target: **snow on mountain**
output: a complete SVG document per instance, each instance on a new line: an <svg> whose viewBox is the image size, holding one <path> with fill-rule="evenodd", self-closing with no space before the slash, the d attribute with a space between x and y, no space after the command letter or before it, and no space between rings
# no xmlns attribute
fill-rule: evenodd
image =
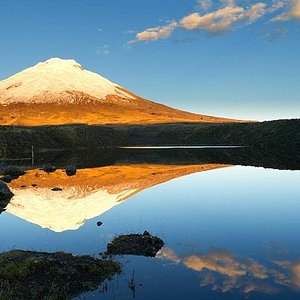
<svg viewBox="0 0 300 300"><path fill-rule="evenodd" d="M46 97L47 94L59 94L74 91L83 93L93 97L99 100L105 100L108 95L114 95L126 98L134 99L134 97L128 93L120 86L95 73L86 70L78 63L74 60L70 59L51 58L12 76L0 82L0 104L9 104L15 102L49 102L49 98L54 102L60 97Z"/></svg>
<svg viewBox="0 0 300 300"><path fill-rule="evenodd" d="M166 106L140 97L120 86L95 73L86 70L74 60L68 59L53 58L26 69L0 82L0 125L30 126L76 124L146 124L180 122L237 122L235 120L191 113Z"/></svg>

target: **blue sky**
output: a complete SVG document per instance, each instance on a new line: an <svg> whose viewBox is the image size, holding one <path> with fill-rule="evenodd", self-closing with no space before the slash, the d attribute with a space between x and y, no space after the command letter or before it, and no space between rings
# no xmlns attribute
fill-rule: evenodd
<svg viewBox="0 0 300 300"><path fill-rule="evenodd" d="M300 0L276 0L272 1L232 0L92 0L0 0L0 80L36 63L52 57L73 58L85 67L121 85L143 97L178 108L195 112L221 116L261 120L270 119L300 117Z"/></svg>

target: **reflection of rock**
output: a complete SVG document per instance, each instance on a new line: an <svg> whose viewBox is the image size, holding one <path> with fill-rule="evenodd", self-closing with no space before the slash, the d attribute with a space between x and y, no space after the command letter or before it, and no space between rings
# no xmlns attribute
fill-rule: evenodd
<svg viewBox="0 0 300 300"><path fill-rule="evenodd" d="M67 166L65 170L67 175L70 176L74 176L76 174L77 170L76 166L74 165L69 165L71 166Z"/></svg>
<svg viewBox="0 0 300 300"><path fill-rule="evenodd" d="M9 176L13 179L17 179L20 176L24 175L25 173L24 169L16 166L12 166L6 165L4 164L0 169L0 174L5 176Z"/></svg>
<svg viewBox="0 0 300 300"><path fill-rule="evenodd" d="M56 167L53 165L49 163L45 165L43 169L44 171L48 173L52 173L56 171Z"/></svg>
<svg viewBox="0 0 300 300"><path fill-rule="evenodd" d="M109 260L101 260L86 256L74 256L70 254L61 253L48 253L14 250L0 254L0 286L1 290L0 295L1 299L23 299L27 300L44 299L69 299L83 292L88 291L95 290L103 280L110 279L117 273L121 271L119 263Z"/></svg>
<svg viewBox="0 0 300 300"><path fill-rule="evenodd" d="M86 169L79 169L75 176L69 177L62 170L58 170L54 173L49 174L39 170L33 170L26 172L26 174L18 179L11 182L10 186L15 195L7 208L8 212L40 226L46 228L59 232L67 230L74 230L83 225L85 221L100 215L109 210L134 194L145 189L169 180L192 173L227 167L228 165L215 164L199 165L158 165L142 164L140 165L116 165L105 167ZM63 190L57 193L50 190L54 187L62 188ZM27 188L20 189L20 185L26 185ZM38 185L35 187L31 186L32 182Z"/></svg>
<svg viewBox="0 0 300 300"><path fill-rule="evenodd" d="M5 175L0 179L3 181L7 183L10 183L13 179L14 178L10 175Z"/></svg>
<svg viewBox="0 0 300 300"><path fill-rule="evenodd" d="M51 190L55 192L59 192L62 191L62 188L56 187L52 188Z"/></svg>
<svg viewBox="0 0 300 300"><path fill-rule="evenodd" d="M107 245L107 252L104 254L111 255L134 255L154 257L161 248L163 247L164 243L160 238L151 235L145 231L144 234L136 234L122 235L115 238L112 242Z"/></svg>

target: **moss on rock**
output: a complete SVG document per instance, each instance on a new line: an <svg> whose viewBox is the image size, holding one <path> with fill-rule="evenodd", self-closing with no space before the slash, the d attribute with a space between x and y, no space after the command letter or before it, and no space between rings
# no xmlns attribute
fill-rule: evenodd
<svg viewBox="0 0 300 300"><path fill-rule="evenodd" d="M86 291L91 291L96 289L103 280L110 279L116 274L121 272L121 268L119 263L111 260L102 260L87 256L75 256L61 252L55 253L48 253L14 250L0 254L0 299L22 299L26 300L45 299L60 300L69 299Z"/></svg>
<svg viewBox="0 0 300 300"><path fill-rule="evenodd" d="M150 235L146 230L143 234L136 234L122 235L115 238L112 242L107 245L107 250L104 255L137 255L142 256L155 257L156 253L163 247L164 243L161 239L155 236Z"/></svg>

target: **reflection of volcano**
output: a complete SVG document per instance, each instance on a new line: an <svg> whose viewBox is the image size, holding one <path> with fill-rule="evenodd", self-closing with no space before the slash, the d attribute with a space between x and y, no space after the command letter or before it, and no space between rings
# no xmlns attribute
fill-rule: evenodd
<svg viewBox="0 0 300 300"><path fill-rule="evenodd" d="M163 165L142 164L138 165L130 165L112 166L97 168L78 170L77 174L72 177L68 177L63 171L59 170L54 173L50 174L37 170L28 171L25 175L12 182L10 187L15 195L7 207L6 211L30 222L52 230L58 232L78 229L87 220L93 218L102 214L129 197L138 192L153 186L170 180L179 177L198 172L222 168L231 165L216 164L194 165ZM51 191L55 187L59 187L63 191Z"/></svg>

